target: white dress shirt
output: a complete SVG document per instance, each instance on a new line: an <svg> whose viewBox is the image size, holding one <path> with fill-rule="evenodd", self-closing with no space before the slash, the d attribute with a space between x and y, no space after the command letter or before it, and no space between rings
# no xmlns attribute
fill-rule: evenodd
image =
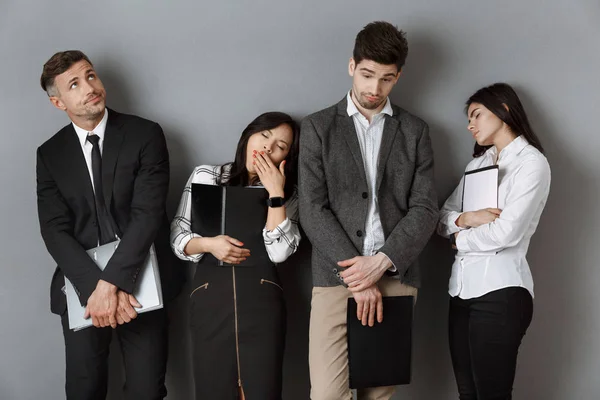
<svg viewBox="0 0 600 400"><path fill-rule="evenodd" d="M393 112L389 98L386 99L386 104L380 112L372 117L371 123L361 114L352 99L351 94L350 90L347 95L347 114L352 117L359 143L366 175L369 193L369 201L362 254L364 256L374 256L385 243L385 236L381 222L376 191L377 168L385 121L385 114L392 116ZM397 269L393 265L389 270L393 272Z"/></svg>
<svg viewBox="0 0 600 400"><path fill-rule="evenodd" d="M445 203L441 211L438 233L445 237L460 231L456 240L457 251L449 284L449 294L464 299L476 298L492 291L508 287L522 287L528 290L533 298L533 280L526 256L531 237L535 231L548 196L551 178L550 167L545 157L522 136L518 136L498 154L495 147L488 149L485 154L472 160L467 166L467 171L497 164L499 168L498 207L502 212L495 221L475 228L463 229L454 224L461 213L462 204L463 178Z"/></svg>
<svg viewBox="0 0 600 400"><path fill-rule="evenodd" d="M92 167L92 153L93 145L87 140L87 136L91 134L96 134L99 138L99 148L102 155L104 139L108 116L108 109L105 109L103 118L97 126L92 131L88 131L78 126L74 123L72 123L79 140L88 170L92 187L95 191Z"/></svg>
<svg viewBox="0 0 600 400"><path fill-rule="evenodd" d="M188 261L197 262L203 257L204 253L187 255L184 250L190 240L202 236L191 231L191 209L192 203L191 192L193 183L216 185L220 172L221 166L202 165L196 167L186 183L175 217L171 224L170 240L172 249L178 258ZM263 237L267 253L272 263L281 263L296 251L301 238L298 226L298 207L297 194L295 194L285 202L286 218L272 231L263 228Z"/></svg>

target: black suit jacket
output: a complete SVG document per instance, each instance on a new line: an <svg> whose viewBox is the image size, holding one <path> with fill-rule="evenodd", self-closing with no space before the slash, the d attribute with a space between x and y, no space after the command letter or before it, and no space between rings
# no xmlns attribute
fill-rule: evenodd
<svg viewBox="0 0 600 400"><path fill-rule="evenodd" d="M100 271L85 251L98 245L98 232L93 188L81 146L72 124L67 125L37 149L37 187L38 213L42 237L49 252L57 264L51 285L51 312L62 315L66 309L66 299L61 290L65 274L76 288L82 305L86 304L99 279L103 279L130 293L134 290L137 275L153 242L155 246L160 270L164 301L171 300L180 291L183 280L183 267L169 249L169 225L165 208L169 182L169 156L162 129L157 123L135 116L109 111L103 146L102 179L105 202L113 217L120 235L121 243L104 271Z"/></svg>

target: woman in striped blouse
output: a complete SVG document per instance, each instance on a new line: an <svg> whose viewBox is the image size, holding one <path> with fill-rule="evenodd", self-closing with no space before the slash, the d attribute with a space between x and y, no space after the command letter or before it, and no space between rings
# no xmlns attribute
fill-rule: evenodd
<svg viewBox="0 0 600 400"><path fill-rule="evenodd" d="M179 258L197 263L193 289L190 296L190 327L193 346L194 379L197 399L260 399L269 400L281 399L282 368L286 319L282 287L274 265L283 262L296 251L300 239L296 188L299 127L289 115L278 112L268 112L257 117L242 133L233 162L219 166L202 165L195 168L186 185L175 217L171 225L171 247ZM192 187L194 183L231 186L263 186L270 196L267 216L262 234L266 251L271 262L266 265L247 267L235 266L253 256L238 239L224 235L204 237L192 231Z"/></svg>

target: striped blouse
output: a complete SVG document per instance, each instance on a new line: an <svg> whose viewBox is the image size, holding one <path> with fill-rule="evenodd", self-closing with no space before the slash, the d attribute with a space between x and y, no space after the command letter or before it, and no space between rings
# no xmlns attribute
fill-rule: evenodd
<svg viewBox="0 0 600 400"><path fill-rule="evenodd" d="M172 249L176 256L186 261L198 262L205 253L187 255L184 250L190 240L202 236L191 231L191 188L193 183L216 185L222 166L201 165L196 167L186 183L176 214L170 226L170 240ZM263 236L266 249L271 261L275 263L281 263L296 251L301 238L298 225L298 205L297 194L295 194L286 201L285 205L287 218L271 231L263 227Z"/></svg>

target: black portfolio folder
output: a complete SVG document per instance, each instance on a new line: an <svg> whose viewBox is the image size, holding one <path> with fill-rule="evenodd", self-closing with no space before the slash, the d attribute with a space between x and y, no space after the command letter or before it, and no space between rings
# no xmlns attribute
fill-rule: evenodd
<svg viewBox="0 0 600 400"><path fill-rule="evenodd" d="M211 237L225 234L244 243L243 247L250 250L251 256L238 265L243 266L265 265L271 263L266 250L262 232L266 222L268 208L266 202L269 193L262 187L220 186L200 184L192 184L191 228L193 232L206 237ZM219 261L219 265L223 265L223 261Z"/></svg>
<svg viewBox="0 0 600 400"><path fill-rule="evenodd" d="M357 318L357 304L353 297L348 299L347 318L347 332L350 384L350 388L355 389L406 384L410 383L411 373L412 325L414 296L393 296L391 297L383 297L383 309L384 315L382 323L375 322L374 327L364 326Z"/></svg>

